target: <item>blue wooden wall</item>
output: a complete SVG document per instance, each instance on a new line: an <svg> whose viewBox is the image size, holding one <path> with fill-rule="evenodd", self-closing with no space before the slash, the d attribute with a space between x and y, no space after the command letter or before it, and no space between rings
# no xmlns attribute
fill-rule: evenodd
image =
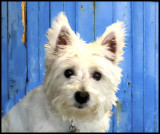
<svg viewBox="0 0 160 134"><path fill-rule="evenodd" d="M159 13L158 15L159 2L90 2L68 2L27 2L27 41L25 45L21 41L23 32L22 15L21 2L1 2L1 7L2 14L1 17L2 28L1 41L1 73L1 94L2 92L1 101L1 112L2 116L5 114L28 93L32 89L42 83L44 77L43 73L45 72L44 63L44 57L45 53L44 48L44 44L47 43L47 39L45 35L48 28L51 27L51 23L54 17L61 11L65 11L72 29L76 32L80 33L81 37L88 42L94 41L97 37L101 36L105 29L105 28L118 20L126 22L127 28L127 47L125 47L124 61L120 65L123 69L123 76L121 84L119 86L120 89L117 94L119 100L117 106L112 109L114 113L111 119L111 126L109 132L159 132L159 106L158 102L159 96L159 85L158 81L159 77L158 72L159 65L158 60L159 53L158 49L159 45L158 39L159 30L158 32Z"/></svg>

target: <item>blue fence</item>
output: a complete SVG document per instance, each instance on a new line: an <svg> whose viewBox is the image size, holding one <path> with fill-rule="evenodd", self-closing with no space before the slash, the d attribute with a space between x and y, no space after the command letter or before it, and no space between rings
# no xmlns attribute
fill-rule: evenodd
<svg viewBox="0 0 160 134"><path fill-rule="evenodd" d="M47 42L47 39L45 35L48 28L51 27L51 23L54 17L61 11L65 11L70 24L73 30L79 33L84 40L88 42L94 41L97 37L101 36L107 26L118 20L126 22L127 27L127 46L123 49L125 50L124 59L120 65L123 69L123 76L121 84L119 86L120 90L116 93L119 99L117 107L112 108L114 113L111 119L111 126L109 132L159 132L159 106L158 102L159 98L159 85L158 78L159 80L158 70L159 66L158 59L159 53L158 49L159 45L159 30L158 32L159 26L158 24L159 20L159 2L27 2L27 41L24 45L21 40L23 32L22 13L21 2L1 2L1 26L2 30L1 39L1 61L2 67L1 72L1 84L2 82L1 91L2 95L1 100L2 116L5 114L31 90L35 87L42 83L44 77L43 73L45 72L44 63L44 54L45 56L44 46Z"/></svg>

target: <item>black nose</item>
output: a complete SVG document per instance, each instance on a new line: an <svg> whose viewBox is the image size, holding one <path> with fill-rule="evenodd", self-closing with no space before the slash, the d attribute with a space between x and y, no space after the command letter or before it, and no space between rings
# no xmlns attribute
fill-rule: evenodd
<svg viewBox="0 0 160 134"><path fill-rule="evenodd" d="M75 94L75 100L81 104L86 103L89 99L89 93L84 91L77 91Z"/></svg>

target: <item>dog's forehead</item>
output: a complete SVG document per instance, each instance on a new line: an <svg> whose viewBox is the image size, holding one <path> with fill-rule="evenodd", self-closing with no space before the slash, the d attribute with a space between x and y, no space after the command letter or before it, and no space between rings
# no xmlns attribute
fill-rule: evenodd
<svg viewBox="0 0 160 134"><path fill-rule="evenodd" d="M67 53L66 51L66 55L64 55L65 60L67 60L67 63L70 63L75 65L76 66L84 68L88 68L98 66L103 66L103 64L106 64L107 60L104 55L100 52L96 46L95 47L92 45L95 45L91 43L89 44L80 44L81 46L77 48L78 47L74 48L68 48Z"/></svg>
<svg viewBox="0 0 160 134"><path fill-rule="evenodd" d="M82 55L86 56L87 59L88 55L90 57L93 55L101 55L103 50L103 48L102 48L95 42L86 43L85 41L81 40L82 41L79 40L75 42L73 46L73 49L76 54L77 52L77 54L82 56Z"/></svg>

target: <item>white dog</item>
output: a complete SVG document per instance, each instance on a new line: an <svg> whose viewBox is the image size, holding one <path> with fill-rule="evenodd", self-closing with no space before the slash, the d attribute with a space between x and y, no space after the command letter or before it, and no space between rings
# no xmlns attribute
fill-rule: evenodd
<svg viewBox="0 0 160 134"><path fill-rule="evenodd" d="M62 11L52 24L52 28L48 29L48 44L46 44L46 71L44 80L42 85L33 90L25 96L23 100L21 101L4 116L2 120L2 131L13 132L106 132L109 128L109 122L111 114L112 105L116 105L117 98L116 95L117 87L121 80L121 76L122 69L117 65L123 58L123 48L125 44L125 28L123 22L117 22L108 27L102 36L94 42L87 44L77 35L73 32L64 13Z"/></svg>

